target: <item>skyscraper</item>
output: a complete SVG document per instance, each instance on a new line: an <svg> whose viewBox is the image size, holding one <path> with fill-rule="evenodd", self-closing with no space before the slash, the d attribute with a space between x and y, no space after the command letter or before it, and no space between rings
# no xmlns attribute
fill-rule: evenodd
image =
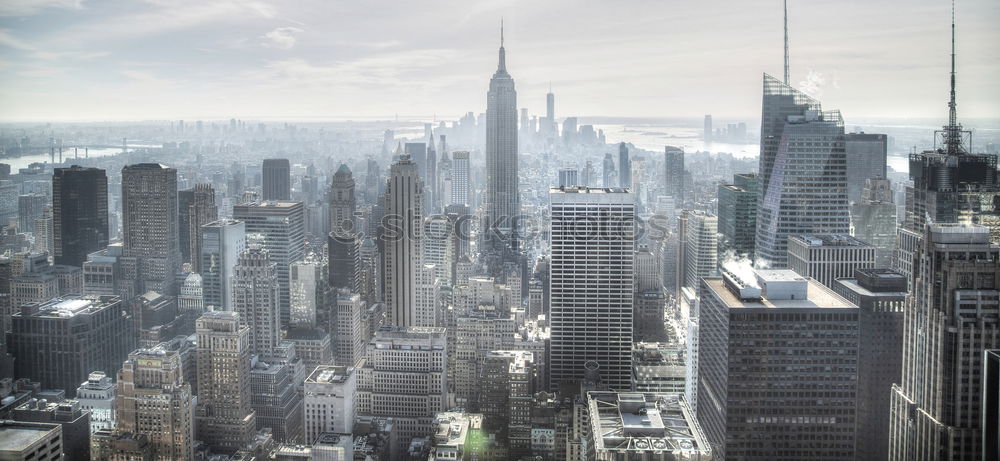
<svg viewBox="0 0 1000 461"><path fill-rule="evenodd" d="M176 273L180 267L177 197L177 170L160 164L145 163L125 166L122 171L122 215L124 242L124 258L127 262L125 278L137 280L139 292L154 290L166 294L172 291Z"/></svg>
<svg viewBox="0 0 1000 461"><path fill-rule="evenodd" d="M194 459L194 454L195 402L190 383L184 379L185 371L182 356L178 351L161 345L151 349L138 349L130 354L118 373L115 409L117 418L116 433L127 433L148 438L154 459L162 460L175 459Z"/></svg>
<svg viewBox="0 0 1000 461"><path fill-rule="evenodd" d="M425 194L425 198L423 202L424 208L424 215L428 216L436 212L439 207L438 203L439 197L437 194L437 183L438 179L437 172L438 163L437 158L437 152L434 145L433 133L428 137L427 147L427 159L424 174Z"/></svg>
<svg viewBox="0 0 1000 461"><path fill-rule="evenodd" d="M355 402L358 371L352 367L321 365L310 372L304 383L304 425L305 443L312 444L322 433L350 434L353 430L355 415Z"/></svg>
<svg viewBox="0 0 1000 461"><path fill-rule="evenodd" d="M673 197L678 206L682 207L684 203L685 177L684 154L683 149L672 146L665 146L664 157L664 173L665 191L666 195Z"/></svg>
<svg viewBox="0 0 1000 461"><path fill-rule="evenodd" d="M250 329L250 349L253 354L268 355L273 353L280 340L280 323L278 313L279 284L277 278L277 264L269 257L269 252L259 240L258 236L251 236L248 240L246 248L241 252L232 277L232 310L238 313L240 322Z"/></svg>
<svg viewBox="0 0 1000 461"><path fill-rule="evenodd" d="M851 219L855 237L876 247L876 267L886 268L891 267L896 244L897 226L897 208L893 200L893 192L889 179L867 179L859 201L851 205Z"/></svg>
<svg viewBox="0 0 1000 461"><path fill-rule="evenodd" d="M390 322L398 326L416 326L415 310L417 274L420 264L420 234L423 226L422 207L424 185L419 176L417 166L408 155L403 155L391 166L390 177L387 183L385 197L385 216L382 221L386 226L383 237L385 244L385 300Z"/></svg>
<svg viewBox="0 0 1000 461"><path fill-rule="evenodd" d="M231 281L238 258L245 246L246 235L245 223L227 218L206 224L201 227L202 239L200 262L204 303L206 307L211 306L216 310L232 310L232 288Z"/></svg>
<svg viewBox="0 0 1000 461"><path fill-rule="evenodd" d="M289 320L290 297L289 288L289 268L291 263L305 257L305 243L304 210L302 202L280 201L264 201L266 202L237 205L233 207L233 218L244 222L247 234L257 233L264 236L263 242L268 251L270 260L277 264L277 272L280 289L279 307L282 324L287 324Z"/></svg>
<svg viewBox="0 0 1000 461"><path fill-rule="evenodd" d="M788 267L803 276L815 279L829 288L835 289L838 278L853 277L856 269L868 269L876 267L876 247L849 235L839 234L800 234L790 236L788 240Z"/></svg>
<svg viewBox="0 0 1000 461"><path fill-rule="evenodd" d="M750 257L754 256L754 244L756 236L756 220L758 189L758 177L755 173L735 174L733 183L719 185L717 194L718 200L718 229L721 236L719 248L721 254L727 251L733 251L737 257L743 255Z"/></svg>
<svg viewBox="0 0 1000 461"><path fill-rule="evenodd" d="M628 146L622 141L619 145L618 167L619 177L619 186L623 188L632 188L632 172L631 163Z"/></svg>
<svg viewBox="0 0 1000 461"><path fill-rule="evenodd" d="M973 224L934 224L928 226L915 257L913 288L908 297L905 311L902 382L892 387L889 459L893 461L914 460L979 460L982 447L982 389L984 350L1000 348L1000 246L991 242L989 228Z"/></svg>
<svg viewBox="0 0 1000 461"><path fill-rule="evenodd" d="M546 95L546 123L542 130L546 132L546 134L551 136L557 133L557 129L556 124L554 110L554 95L552 92L550 83L549 91Z"/></svg>
<svg viewBox="0 0 1000 461"><path fill-rule="evenodd" d="M52 210L54 238L54 251L55 263L77 266L82 266L88 254L97 251L107 246L109 239L107 175L104 170L74 166L67 168L55 168L52 178Z"/></svg>
<svg viewBox="0 0 1000 461"><path fill-rule="evenodd" d="M615 187L615 163L612 154L606 152L602 165L602 187L608 188Z"/></svg>
<svg viewBox="0 0 1000 461"><path fill-rule="evenodd" d="M516 93L514 81L506 69L503 41L503 29L501 24L501 42L498 67L490 82L487 97L485 154L487 180L485 196L486 222L483 228L485 246L484 251L490 255L487 259L490 273L495 274L500 272L504 262L511 261L518 248L514 233L516 224L512 221L520 214L518 163L517 114Z"/></svg>
<svg viewBox="0 0 1000 461"><path fill-rule="evenodd" d="M453 153L453 166L452 181L451 204L464 205L470 205L470 164L468 151L457 151Z"/></svg>
<svg viewBox="0 0 1000 461"><path fill-rule="evenodd" d="M683 234L684 242L682 246L684 252L682 264L678 264L678 269L682 271L684 276L680 286L697 287L701 278L717 274L718 258L718 218L708 213L700 211L685 211L686 221Z"/></svg>
<svg viewBox="0 0 1000 461"><path fill-rule="evenodd" d="M703 138L704 144L711 144L713 139L713 123L712 116L709 114L704 116Z"/></svg>
<svg viewBox="0 0 1000 461"><path fill-rule="evenodd" d="M837 111L823 112L818 102L765 73L761 132L760 179L761 194L757 217L757 231L755 264L765 267L781 268L787 265L786 245L788 236L800 233L849 233L850 222L847 198L847 179L843 120Z"/></svg>
<svg viewBox="0 0 1000 461"><path fill-rule="evenodd" d="M859 133L849 133L845 135L845 151L847 163L848 195L849 202L854 203L859 202L867 180L875 178L882 179L886 178L887 154L887 134L873 134L861 132Z"/></svg>
<svg viewBox="0 0 1000 461"><path fill-rule="evenodd" d="M346 164L341 164L334 175L329 191L330 223L331 231L340 235L346 232L356 232L353 224L356 205L355 190L355 182L351 171Z"/></svg>
<svg viewBox="0 0 1000 461"><path fill-rule="evenodd" d="M551 212L550 245L551 249L550 290L551 341L550 382L556 388L568 380L578 380L583 377L586 362L597 362L602 380L613 389L629 389L631 385L632 318L634 297L635 207L634 195L622 189L563 188L550 190Z"/></svg>
<svg viewBox="0 0 1000 461"><path fill-rule="evenodd" d="M791 270L761 270L753 272L756 280L741 279L737 274L726 272L721 277L702 278L700 286L697 412L715 456L721 459L854 459L856 436L856 410L859 336L858 329L859 309L817 282L799 276Z"/></svg>
<svg viewBox="0 0 1000 461"><path fill-rule="evenodd" d="M240 324L238 313L217 311L204 313L196 322L197 342L198 394L197 417L198 437L214 451L232 453L243 448L252 441L256 431L256 415L251 407L250 382L251 359L250 346L250 328Z"/></svg>
<svg viewBox="0 0 1000 461"><path fill-rule="evenodd" d="M202 244L201 226L218 220L218 208L215 203L215 192L210 184L197 184L194 188L178 191L178 199L179 237L182 262L191 262L193 272L200 272L200 248Z"/></svg>
<svg viewBox="0 0 1000 461"><path fill-rule="evenodd" d="M264 159L262 165L263 189L263 200L291 200L290 164L288 159L280 158L282 159Z"/></svg>

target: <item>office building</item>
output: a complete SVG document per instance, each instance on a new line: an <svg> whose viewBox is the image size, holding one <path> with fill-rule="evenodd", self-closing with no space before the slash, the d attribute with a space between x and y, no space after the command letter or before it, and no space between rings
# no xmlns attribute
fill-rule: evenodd
<svg viewBox="0 0 1000 461"><path fill-rule="evenodd" d="M266 201L266 202L237 205L233 206L233 218L245 222L245 230L247 234L257 233L264 235L264 244L272 261L276 263L280 293L279 304L281 322L286 325L289 320L290 299L289 282L289 268L291 263L302 259L305 255L305 235L303 203L299 202L279 201Z"/></svg>
<svg viewBox="0 0 1000 461"><path fill-rule="evenodd" d="M263 192L262 197L264 201L286 201L291 200L290 164L288 159L264 159L262 163L262 168Z"/></svg>
<svg viewBox="0 0 1000 461"><path fill-rule="evenodd" d="M718 218L718 230L720 235L719 248L720 255L730 250L737 256L754 257L755 250L757 201L758 195L758 176L754 173L734 174L733 183L719 185L717 190L718 202L717 214Z"/></svg>
<svg viewBox="0 0 1000 461"><path fill-rule="evenodd" d="M630 155L628 147L623 141L619 145L618 165L617 170L619 173L618 177L619 181L619 187L624 188L632 188L632 169Z"/></svg>
<svg viewBox="0 0 1000 461"><path fill-rule="evenodd" d="M328 328L334 338L334 364L347 367L354 367L364 356L369 337L364 318L367 306L358 294L343 290L338 290L336 296L335 311L330 314L330 324Z"/></svg>
<svg viewBox="0 0 1000 461"><path fill-rule="evenodd" d="M718 218L702 211L684 211L683 216L683 222L681 234L683 241L681 246L682 258L678 264L678 269L683 275L682 282L678 286L697 287L702 277L712 276L718 273Z"/></svg>
<svg viewBox="0 0 1000 461"><path fill-rule="evenodd" d="M886 179L887 145L887 134L870 134L861 132L859 133L849 133L845 135L844 144L847 163L848 195L848 202L855 203L860 202L862 191L865 186L865 182L870 179Z"/></svg>
<svg viewBox="0 0 1000 461"><path fill-rule="evenodd" d="M0 459L21 461L36 460L56 461L64 459L62 428L59 424L23 422L4 420L0 422Z"/></svg>
<svg viewBox="0 0 1000 461"><path fill-rule="evenodd" d="M685 395L686 376L685 353L684 348L671 343L637 342L633 350L632 389L637 392L647 392L660 394L679 395Z"/></svg>
<svg viewBox="0 0 1000 461"><path fill-rule="evenodd" d="M90 412L90 435L100 430L110 430L114 428L116 419L114 410L115 386L112 377L103 371L95 371L90 373L87 379L76 390L76 398L82 410Z"/></svg>
<svg viewBox="0 0 1000 461"><path fill-rule="evenodd" d="M713 122L711 114L704 116L703 141L707 144L711 144L713 139Z"/></svg>
<svg viewBox="0 0 1000 461"><path fill-rule="evenodd" d="M355 187L355 182L351 171L346 164L341 164L333 176L330 188L328 200L330 209L330 230L338 236L349 235L359 231L354 225L354 213L356 208Z"/></svg>
<svg viewBox="0 0 1000 461"><path fill-rule="evenodd" d="M683 149L672 146L666 146L664 153L664 171L665 195L672 196L677 204L684 205L685 193L685 177L684 154Z"/></svg>
<svg viewBox="0 0 1000 461"><path fill-rule="evenodd" d="M117 418L116 433L130 433L136 436L144 436L148 441L153 459L193 459L195 440L195 399L190 385L184 378L184 367L181 353L161 345L150 349L139 349L129 354L118 373L115 409Z"/></svg>
<svg viewBox="0 0 1000 461"><path fill-rule="evenodd" d="M860 351L858 362L857 438L856 459L888 459L889 437L890 399L886 397L887 390L900 381L902 370L903 350L904 308L907 282L902 274L886 269L856 269L853 278L839 278L833 290L859 308Z"/></svg>
<svg viewBox="0 0 1000 461"><path fill-rule="evenodd" d="M384 267L385 299L390 322L399 326L407 326L416 325L415 311L417 272L420 267L420 232L423 224L422 207L424 185L419 176L417 166L408 156L403 156L392 165L385 195L385 216L382 221L386 224Z"/></svg>
<svg viewBox="0 0 1000 461"><path fill-rule="evenodd" d="M265 428L270 428L275 441L283 443L301 443L303 436L303 425L304 421L302 401L302 384L306 378L304 365L297 355L294 343L283 340L271 353L256 357L251 370L251 405L256 415L258 431Z"/></svg>
<svg viewBox="0 0 1000 461"><path fill-rule="evenodd" d="M435 461L442 460L467 460L489 458L489 446L479 442L479 438L484 436L483 425L485 421L484 415L477 413L469 413L460 410L437 413L433 420L434 429L432 436L433 443L427 459Z"/></svg>
<svg viewBox="0 0 1000 461"><path fill-rule="evenodd" d="M312 370L304 384L304 398L303 403L305 443L310 444L317 440L323 433L349 434L353 432L357 376L356 370L352 367L321 365Z"/></svg>
<svg viewBox="0 0 1000 461"><path fill-rule="evenodd" d="M180 269L181 257L178 228L177 184L177 170L160 164L145 163L125 166L122 171L122 215L124 250L124 278L136 280L139 293L151 290L166 293L173 291L176 272ZM91 248L89 252L96 251L101 248Z"/></svg>
<svg viewBox="0 0 1000 461"><path fill-rule="evenodd" d="M562 168L558 170L558 178L557 187L570 187L581 186L579 179L579 170L572 168Z"/></svg>
<svg viewBox="0 0 1000 461"><path fill-rule="evenodd" d="M247 246L240 254L233 271L232 283L232 311L238 313L240 324L250 328L250 350L253 354L266 355L272 354L280 341L281 324L278 310L280 289L278 278L277 264L270 258L270 253L259 240L258 235L248 239Z"/></svg>
<svg viewBox="0 0 1000 461"><path fill-rule="evenodd" d="M836 289L836 279L852 277L856 269L874 268L876 264L876 247L845 234L799 234L789 236L787 245L788 253L787 259L789 268L802 276L815 279L830 289Z"/></svg>
<svg viewBox="0 0 1000 461"><path fill-rule="evenodd" d="M77 387L95 370L117 370L127 354L135 348L136 333L133 328L133 320L119 298L110 296L69 296L23 306L20 311L11 317L11 328L8 341L9 352L15 359L15 376L26 378L39 382L47 389L62 389L72 396Z"/></svg>
<svg viewBox="0 0 1000 461"><path fill-rule="evenodd" d="M200 260L204 305L219 310L232 310L232 286L231 281L238 258L245 246L246 240L246 227L243 222L226 218L201 226L202 242Z"/></svg>
<svg viewBox="0 0 1000 461"><path fill-rule="evenodd" d="M193 188L178 191L178 223L180 247L182 262L191 262L193 272L200 272L202 239L201 226L218 220L218 208L215 202L215 192L211 184L197 184Z"/></svg>
<svg viewBox="0 0 1000 461"><path fill-rule="evenodd" d="M551 386L558 387L563 381L578 380L583 377L585 362L597 362L602 378L612 389L628 389L630 385L633 312L634 304L635 200L633 194L622 189L564 188L550 190L551 211L550 246L551 250L550 281L551 353L549 366ZM581 231L601 238L580 239Z"/></svg>
<svg viewBox="0 0 1000 461"><path fill-rule="evenodd" d="M57 264L81 266L90 253L101 250L108 245L109 239L107 175L103 169L73 166L69 168L57 168L53 170L52 183L53 255Z"/></svg>
<svg viewBox="0 0 1000 461"><path fill-rule="evenodd" d="M496 434L498 441L507 448L508 456L513 458L531 454L531 411L536 390L536 369L534 365L534 354L528 351L510 350L494 350L484 356L481 376L482 389L478 399L478 411L484 415L483 429L490 433Z"/></svg>
<svg viewBox="0 0 1000 461"><path fill-rule="evenodd" d="M467 205L471 205L470 196L471 187L470 178L470 164L468 151L455 151L453 154L453 163L451 200L450 204Z"/></svg>
<svg viewBox="0 0 1000 461"><path fill-rule="evenodd" d="M216 311L204 313L196 322L197 352L198 395L196 415L198 439L208 445L214 452L233 453L251 443L256 433L256 415L251 407L250 382L251 361L250 344L250 329L244 325L240 325L239 314L232 312Z"/></svg>
<svg viewBox="0 0 1000 461"><path fill-rule="evenodd" d="M621 393L605 391L591 391L584 396L588 417L586 422L589 450L593 451L593 459L600 461L618 461L632 459L639 459L655 461L671 461L675 460L708 461L717 459L707 437L699 425L694 413L685 401L674 395L651 393Z"/></svg>
<svg viewBox="0 0 1000 461"><path fill-rule="evenodd" d="M489 274L496 275L500 273L505 262L512 261L518 249L515 232L516 223L512 222L520 213L518 162L517 111L515 83L505 66L505 50L503 44L503 31L501 25L501 38L498 67L490 81L487 97L485 145L486 178L484 203L486 211L486 221L482 231L485 237L481 251L489 255L486 259Z"/></svg>
<svg viewBox="0 0 1000 461"><path fill-rule="evenodd" d="M1000 347L1000 246L991 243L990 230L979 224L929 224L915 257L916 271L904 316L904 332L902 382L892 388L891 405L889 460L899 461L915 459L936 460L979 460L982 448L982 383L984 368L982 351Z"/></svg>
<svg viewBox="0 0 1000 461"><path fill-rule="evenodd" d="M382 417L391 417L394 421L400 449L404 449L412 438L425 436L433 430L433 417L447 407L447 342L444 328L430 327L387 327L377 332L368 345L364 362L357 371L358 375L356 405L358 415Z"/></svg>
<svg viewBox="0 0 1000 461"><path fill-rule="evenodd" d="M720 277L703 278L700 286L697 417L718 459L854 459L856 443L856 410L859 345L859 309L815 280L803 278L791 270L756 270L754 280L740 279L740 275L727 271Z"/></svg>
<svg viewBox="0 0 1000 461"><path fill-rule="evenodd" d="M301 327L311 327L316 325L317 313L325 303L326 281L328 277L326 264L314 254L310 254L306 259L294 262L290 265L290 292L291 298L290 325Z"/></svg>
<svg viewBox="0 0 1000 461"><path fill-rule="evenodd" d="M761 197L757 215L757 231L755 264L776 268L787 268L787 240L790 235L802 233L833 233L848 234L850 221L847 197L847 173L843 120L838 111L823 112L819 102L775 78L765 74L761 133L761 149L759 168Z"/></svg>
<svg viewBox="0 0 1000 461"><path fill-rule="evenodd" d="M44 211L51 204L48 195L33 193L28 194L19 195L17 199L18 213L17 212L18 220L17 228L19 232L26 233L35 233L35 221L43 216Z"/></svg>
<svg viewBox="0 0 1000 461"><path fill-rule="evenodd" d="M872 245L876 248L876 267L890 267L893 262L893 258L896 245L897 225L897 207L893 200L891 183L888 179L867 179L862 190L860 201L851 204L851 215L853 235L859 239Z"/></svg>
<svg viewBox="0 0 1000 461"><path fill-rule="evenodd" d="M615 162L612 154L606 153L602 163L602 186L606 188L611 188L617 186L617 175L615 167Z"/></svg>

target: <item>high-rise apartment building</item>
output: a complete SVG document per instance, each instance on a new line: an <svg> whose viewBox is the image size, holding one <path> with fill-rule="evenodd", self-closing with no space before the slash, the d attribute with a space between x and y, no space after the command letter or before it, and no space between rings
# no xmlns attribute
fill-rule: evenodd
<svg viewBox="0 0 1000 461"><path fill-rule="evenodd" d="M391 166L390 177L387 183L385 197L384 237L385 253L384 259L385 269L385 300L390 323L400 326L408 326L417 325L415 314L417 272L420 268L420 236L423 224L422 213L423 190L424 186L418 173L417 164L404 155Z"/></svg>
<svg viewBox="0 0 1000 461"><path fill-rule="evenodd" d="M177 186L177 170L160 164L145 163L125 166L122 171L122 217L124 244L125 278L137 280L139 292L152 290L164 293L170 293L174 287L175 274L180 268L181 258L178 229Z"/></svg>
<svg viewBox="0 0 1000 461"><path fill-rule="evenodd" d="M613 389L630 389L632 322L634 303L635 202L633 194L622 189L564 188L550 190L551 216L550 241L551 254L550 281L551 354L549 365L551 386L556 387L566 380L578 380L583 377L585 362L596 362L600 368L601 378Z"/></svg>
<svg viewBox="0 0 1000 461"><path fill-rule="evenodd" d="M799 234L788 237L788 267L800 275L813 278L832 290L836 288L838 278L848 278L853 276L856 269L876 268L876 247L849 235L843 234Z"/></svg>
<svg viewBox="0 0 1000 461"><path fill-rule="evenodd" d="M718 203L718 228L720 235L719 249L721 254L731 250L735 256L741 256L754 257L754 244L756 237L756 221L758 190L758 178L756 173L734 174L733 184L720 184L717 189Z"/></svg>
<svg viewBox="0 0 1000 461"><path fill-rule="evenodd" d="M761 150L759 171L761 192L757 217L756 264L774 268L787 267L787 240L790 235L802 233L849 233L850 220L847 197L847 171L843 120L838 111L823 112L819 102L775 78L765 74L761 133Z"/></svg>
<svg viewBox="0 0 1000 461"><path fill-rule="evenodd" d="M1000 246L991 242L990 229L979 224L929 224L915 256L913 288L905 302L902 382L892 387L891 404L889 459L894 461L913 460L980 460L983 440L981 411L983 395L984 350L1000 348Z"/></svg>
<svg viewBox="0 0 1000 461"><path fill-rule="evenodd" d="M231 219L225 218L220 220L206 224L201 227L202 240L200 263L204 304L206 308L211 305L215 310L232 310L232 285L231 281L237 261L246 244L246 228L245 223Z"/></svg>
<svg viewBox="0 0 1000 461"><path fill-rule="evenodd" d="M700 297L697 406L698 418L713 449L713 455L721 459L765 460L782 459L854 459L856 439L856 409L859 347L858 308L818 282L804 278L790 270L760 270L755 272L756 280L743 280L731 272L724 272L723 277L702 278L699 293Z"/></svg>
<svg viewBox="0 0 1000 461"><path fill-rule="evenodd" d="M268 201L286 201L291 200L290 164L288 159L264 159L262 163L263 200Z"/></svg>
<svg viewBox="0 0 1000 461"><path fill-rule="evenodd" d="M107 176L105 171L100 169L76 166L68 168L57 168L53 169L52 184L53 254L56 264L82 266L88 255L105 247L109 243L108 201Z"/></svg>
<svg viewBox="0 0 1000 461"><path fill-rule="evenodd" d="M239 315L235 312L215 311L204 313L196 322L197 345L198 395L196 416L198 438L216 452L233 453L249 445L256 433L256 416L251 406L250 383L251 360L250 343L250 328L240 324Z"/></svg>
<svg viewBox="0 0 1000 461"><path fill-rule="evenodd" d="M305 243L304 210L302 202L278 201L265 201L265 202L237 205L233 206L233 218L245 222L245 230L247 234L257 233L264 235L264 244L272 261L276 263L280 292L279 305L282 324L288 324L290 312L289 269L291 263L302 259L305 255Z"/></svg>

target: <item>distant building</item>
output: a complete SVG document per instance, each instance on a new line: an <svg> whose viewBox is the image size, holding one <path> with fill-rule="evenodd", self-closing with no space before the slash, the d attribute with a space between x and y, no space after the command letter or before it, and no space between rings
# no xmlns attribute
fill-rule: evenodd
<svg viewBox="0 0 1000 461"><path fill-rule="evenodd" d="M145 163L126 166L122 171L122 217L124 244L124 254L123 258L124 278L138 281L138 292L153 291L168 293L172 291L176 272L180 269L181 257L178 227L177 170L160 164ZM88 251L96 251L101 248L93 248Z"/></svg>
<svg viewBox="0 0 1000 461"><path fill-rule="evenodd" d="M218 310L232 310L232 289L231 280L234 274L234 268L246 242L246 229L244 223L230 219L223 219L201 226L202 242L200 261L203 295L205 308L210 306Z"/></svg>
<svg viewBox="0 0 1000 461"><path fill-rule="evenodd" d="M860 200L851 206L851 222L854 236L876 247L876 267L890 267L893 262L897 233L897 207L893 200L893 194L891 184L888 179L867 179L862 190Z"/></svg>
<svg viewBox="0 0 1000 461"><path fill-rule="evenodd" d="M91 434L103 429L113 429L115 425L114 401L115 397L115 385L111 377L102 371L96 371L89 374L88 379L79 386L76 391L76 399L79 403L81 409L90 412L90 430Z"/></svg>
<svg viewBox="0 0 1000 461"><path fill-rule="evenodd" d="M198 439L216 451L222 453L233 453L251 443L256 431L256 415L251 406L250 381L251 362L250 345L250 329L240 323L237 312L214 311L205 313L197 320L198 368L198 401L196 413Z"/></svg>
<svg viewBox="0 0 1000 461"><path fill-rule="evenodd" d="M672 146L666 146L664 153L664 171L665 195L673 197L675 202L683 206L685 198L685 178L684 151L680 148Z"/></svg>
<svg viewBox="0 0 1000 461"><path fill-rule="evenodd" d="M233 205L233 218L245 222L245 233L250 234L260 234L264 236L263 242L271 259L277 266L277 274L279 286L279 316L283 324L288 324L290 317L290 294L289 287L290 281L289 270L291 263L302 259L305 255L305 242L304 211L302 202L280 201L264 201L266 202L237 205Z"/></svg>
<svg viewBox="0 0 1000 461"><path fill-rule="evenodd" d="M717 190L718 200L718 230L721 235L719 246L719 253L723 254L727 251L733 251L736 256L745 255L752 258L754 255L756 227L757 200L759 191L757 174L752 173L734 175L733 183L720 185Z"/></svg>
<svg viewBox="0 0 1000 461"><path fill-rule="evenodd" d="M844 146L847 163L847 176L848 198L849 202L856 203L860 201L865 182L869 179L883 179L887 177L887 157L888 137L884 134L861 133L846 133Z"/></svg>
<svg viewBox="0 0 1000 461"><path fill-rule="evenodd" d="M264 159L262 165L263 191L263 200L267 201L276 200L274 201L282 200L286 201L291 199L290 163L288 159L281 158L279 159Z"/></svg>
<svg viewBox="0 0 1000 461"><path fill-rule="evenodd" d="M684 349L667 343L645 343L641 342L636 344L633 350L633 358L632 389L637 392L643 392L674 395L680 396L685 394L686 370L684 356Z"/></svg>
<svg viewBox="0 0 1000 461"><path fill-rule="evenodd" d="M180 247L182 262L191 262L193 272L201 272L201 250L203 242L202 226L218 220L218 208L215 202L215 191L210 184L197 184L193 188L178 191L178 223Z"/></svg>
<svg viewBox="0 0 1000 461"><path fill-rule="evenodd" d="M54 168L52 180L53 205L54 255L56 263L81 266L90 253L101 250L108 245L109 239L107 175L102 169L73 166L69 168Z"/></svg>

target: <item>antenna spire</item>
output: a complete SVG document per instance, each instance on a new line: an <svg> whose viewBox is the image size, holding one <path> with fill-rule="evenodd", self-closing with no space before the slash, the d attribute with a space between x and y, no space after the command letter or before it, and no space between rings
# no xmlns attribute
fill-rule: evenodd
<svg viewBox="0 0 1000 461"><path fill-rule="evenodd" d="M500 33L501 43L501 47L503 47L504 43L503 19L501 16L501 24Z"/></svg>
<svg viewBox="0 0 1000 461"><path fill-rule="evenodd" d="M505 61L504 37L503 28L503 19L501 16L501 20L500 37L501 41L499 51L499 57L498 72L506 72Z"/></svg>
<svg viewBox="0 0 1000 461"><path fill-rule="evenodd" d="M788 33L788 27L787 0L784 0L784 81L785 85L789 85L790 78L789 65L789 56Z"/></svg>
<svg viewBox="0 0 1000 461"><path fill-rule="evenodd" d="M949 126L953 127L957 126L956 99L956 69L955 34L955 7L954 0L952 0L951 35L951 62L950 85L949 119Z"/></svg>

